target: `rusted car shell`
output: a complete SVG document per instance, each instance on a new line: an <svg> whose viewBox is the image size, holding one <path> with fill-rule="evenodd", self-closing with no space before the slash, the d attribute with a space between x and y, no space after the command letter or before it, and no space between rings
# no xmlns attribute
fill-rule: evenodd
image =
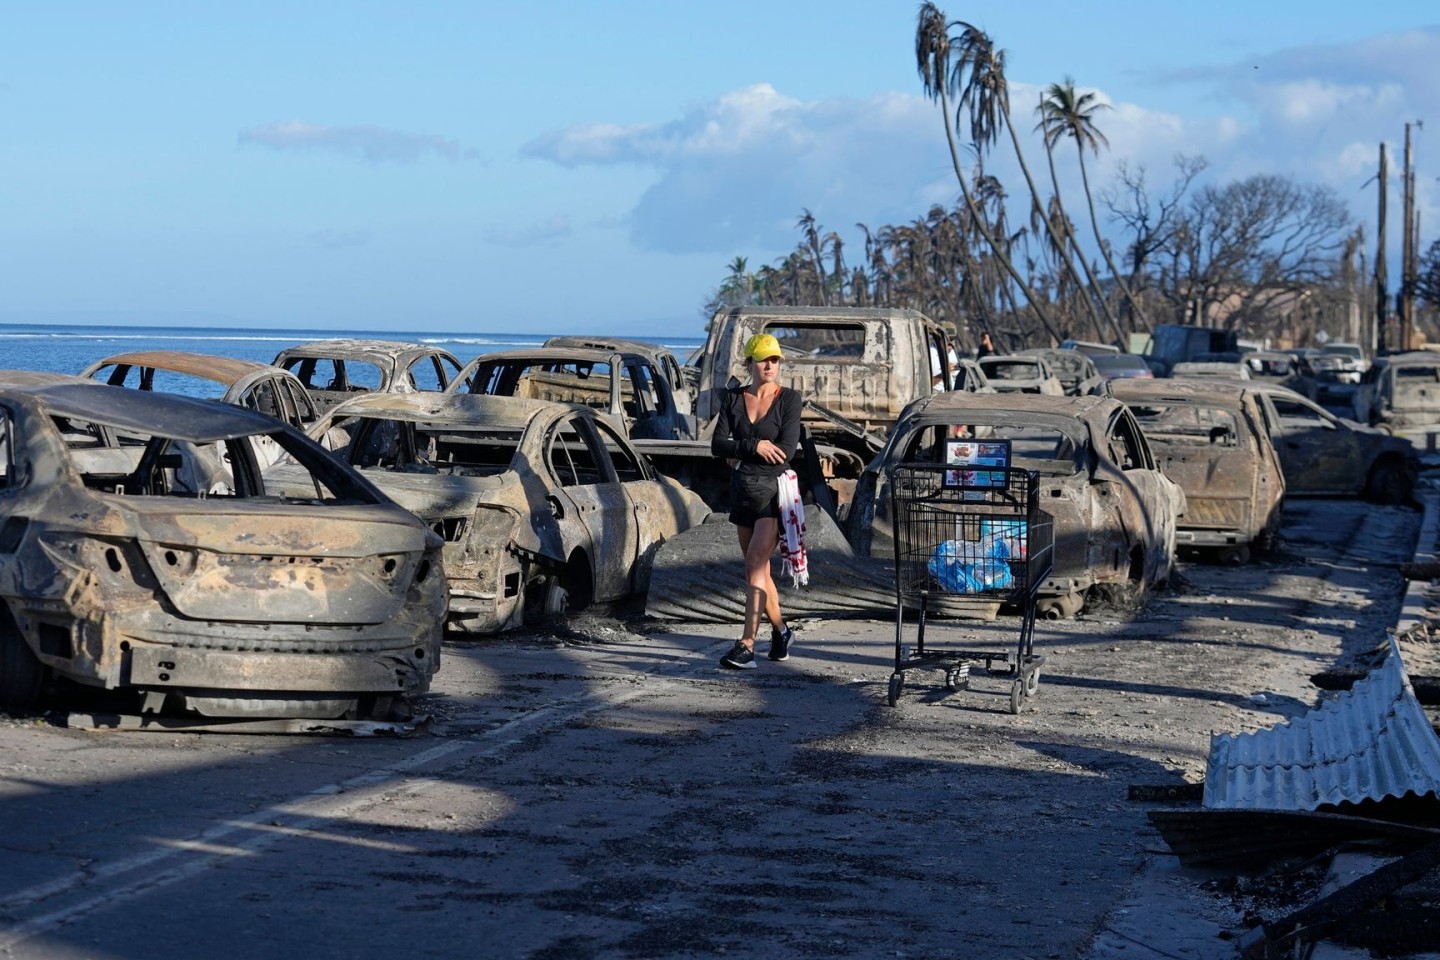
<svg viewBox="0 0 1440 960"><path fill-rule="evenodd" d="M885 435L909 403L944 389L951 373L934 365L953 351L950 337L940 325L914 310L815 306L777 307L744 307L722 310L712 318L706 344L699 356L699 390L696 400L696 414L702 425L716 417L724 390L732 378L741 383L750 380L742 346L751 335L765 331L777 337L784 351L779 380L827 411L875 435ZM874 452L816 411L808 410L801 417L818 444L832 444L854 455L839 466L844 476L854 478Z"/></svg>
<svg viewBox="0 0 1440 960"><path fill-rule="evenodd" d="M289 372L268 364L216 355L167 350L154 350L116 354L93 363L80 372L81 377L116 386L149 390L147 383L156 371L165 371L198 381L215 383L222 388L221 394L212 398L274 417L303 431L318 416L316 406L301 382Z"/></svg>
<svg viewBox="0 0 1440 960"><path fill-rule="evenodd" d="M615 353L635 353L646 357L665 377L670 386L678 410L684 415L694 415L694 385L691 378L686 375L684 366L672 350L652 342L625 338L576 335L558 335L546 339L541 346L547 348L565 348L599 349Z"/></svg>
<svg viewBox="0 0 1440 960"><path fill-rule="evenodd" d="M990 384L997 392L1035 394L1051 396L1063 396L1066 392L1060 380L1052 371L1047 360L1040 356L1010 355L992 355L982 358L978 361Z"/></svg>
<svg viewBox="0 0 1440 960"><path fill-rule="evenodd" d="M449 624L468 633L491 633L520 626L528 615L552 615L645 592L654 551L666 540L703 520L710 510L695 494L657 473L623 436L585 406L479 394L423 393L404 395L367 394L336 407L314 427L312 434L444 538L445 572L450 581ZM593 463L597 476L562 478L555 464L564 443L572 443ZM395 438L395 453L373 453L367 438L388 429Z"/></svg>
<svg viewBox="0 0 1440 960"><path fill-rule="evenodd" d="M1046 361L1055 377L1060 381L1065 395L1076 396L1091 393L1103 379L1093 360L1086 354L1077 349L1063 348L1033 348L1019 351L1018 356L1038 356Z"/></svg>
<svg viewBox="0 0 1440 960"><path fill-rule="evenodd" d="M445 392L513 396L525 399L581 404L603 414L634 439L695 439L693 418L683 414L666 377L645 354L600 349L543 347L490 352L471 359ZM618 379L612 375L613 370L622 372Z"/></svg>
<svg viewBox="0 0 1440 960"><path fill-rule="evenodd" d="M859 555L891 556L893 541L885 467L906 461L940 462L939 441L960 425L973 435L1014 438L1013 466L1038 472L1040 508L1055 518L1055 558L1052 576L1038 589L1041 598L1053 598L1046 612L1068 614L1078 610L1088 589L1099 584L1136 591L1169 578L1174 562L1177 519L1185 510L1185 493L1160 470L1138 425L1124 404L1110 397L1089 396L1073 398L1025 394L944 394L914 404L895 427L885 449L865 468L846 522L846 536ZM1027 438L1046 444L1047 450L1036 450Z"/></svg>
<svg viewBox="0 0 1440 960"><path fill-rule="evenodd" d="M1216 381L1189 381L1178 379L1138 380L1114 380L1109 388L1113 396L1127 403L1139 423L1161 468L1186 492L1186 510L1178 522L1177 543L1218 550L1225 559L1244 561L1252 544L1263 550L1272 544L1280 523L1285 490L1283 472L1256 396L1240 386Z"/></svg>
<svg viewBox="0 0 1440 960"><path fill-rule="evenodd" d="M1440 354L1429 350L1389 356L1369 389L1362 388L1367 405L1363 412L1370 423L1383 429L1400 430L1440 425Z"/></svg>
<svg viewBox="0 0 1440 960"><path fill-rule="evenodd" d="M406 393L445 389L463 366L452 353L428 344L364 338L339 338L302 343L281 350L271 363L296 375L322 410L368 391ZM324 384L319 382L322 370L327 371Z"/></svg>
<svg viewBox="0 0 1440 960"><path fill-rule="evenodd" d="M1409 502L1419 473L1419 460L1414 445L1408 440L1365 425L1337 417L1323 406L1293 391L1276 385L1252 382L1246 387L1260 397L1286 479L1288 496L1363 496L1376 502L1396 504Z"/></svg>
<svg viewBox="0 0 1440 960"><path fill-rule="evenodd" d="M442 619L446 603L440 541L425 526L292 428L258 413L202 399L89 384L26 386L0 380L0 658L0 695L10 707L32 702L44 669L81 684L145 693L147 710L169 702L208 716L336 718L393 697L425 691L439 664ZM221 444L233 479L223 497L168 485L184 448ZM279 498L264 477L251 441L264 437L304 462L311 480L305 498Z"/></svg>

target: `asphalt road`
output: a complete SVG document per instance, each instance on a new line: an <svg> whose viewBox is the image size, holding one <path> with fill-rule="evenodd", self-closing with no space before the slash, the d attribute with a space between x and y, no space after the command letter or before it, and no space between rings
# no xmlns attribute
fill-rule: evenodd
<svg viewBox="0 0 1440 960"><path fill-rule="evenodd" d="M1343 501L1292 501L1279 552L1240 569L1185 563L1180 584L1151 596L1142 611L1100 611L1037 627L1036 650L1048 656L1037 695L1019 716L1009 714L1009 683L977 669L971 689L947 693L940 672L912 673L897 708L885 704L896 630L894 619L800 622L794 658L737 674L715 667L735 629L589 619L564 632L449 646L428 709L433 726L413 739L92 732L0 717L0 952L13 957L154 960L377 957L586 958L691 957L1232 957L1240 909L1177 867L1127 786L1200 779L1211 733L1269 726L1312 705L1311 672L1379 643L1396 617L1420 513ZM1016 620L988 624L930 621L928 645L1004 650L1016 642Z"/></svg>

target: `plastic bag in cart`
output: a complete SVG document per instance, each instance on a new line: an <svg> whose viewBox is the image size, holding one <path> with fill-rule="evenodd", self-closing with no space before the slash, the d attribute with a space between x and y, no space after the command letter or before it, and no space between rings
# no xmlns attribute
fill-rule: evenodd
<svg viewBox="0 0 1440 960"><path fill-rule="evenodd" d="M1014 582L1008 561L1009 556L1008 547L1002 537L981 541L947 540L936 547L927 565L930 575L945 591L955 593L976 593L1010 588Z"/></svg>

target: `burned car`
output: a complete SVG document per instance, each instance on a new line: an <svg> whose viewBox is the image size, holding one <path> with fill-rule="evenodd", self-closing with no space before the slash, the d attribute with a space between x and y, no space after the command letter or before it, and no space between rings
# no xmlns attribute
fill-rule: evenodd
<svg viewBox="0 0 1440 960"><path fill-rule="evenodd" d="M1361 420L1383 430L1391 431L1440 425L1440 353L1429 351L1416 351L1383 358L1363 374L1356 388L1353 400L1354 409Z"/></svg>
<svg viewBox="0 0 1440 960"><path fill-rule="evenodd" d="M945 463L945 441L958 436L1010 441L1013 466L1039 473L1040 509L1054 516L1055 555L1052 576L1039 587L1040 608L1048 617L1069 616L1083 607L1088 592L1095 587L1134 597L1169 577L1174 560L1177 519L1185 510L1185 493L1161 471L1139 426L1123 403L1110 397L1090 396L1074 398L1021 394L980 395L948 393L914 403L893 431L884 450L868 465L858 484L846 522L846 536L858 555L892 556L893 536L885 469L894 464L909 462Z"/></svg>
<svg viewBox="0 0 1440 960"><path fill-rule="evenodd" d="M694 420L681 412L668 381L649 359L639 353L583 348L532 348L485 353L469 361L446 391L582 404L602 413L634 439L694 439Z"/></svg>
<svg viewBox="0 0 1440 960"><path fill-rule="evenodd" d="M1063 396L1065 392L1063 385L1043 357L1018 355L990 355L978 361L990 384L998 392Z"/></svg>
<svg viewBox="0 0 1440 960"><path fill-rule="evenodd" d="M1410 441L1361 424L1339 418L1319 404L1283 387L1251 382L1248 388L1262 397L1270 431L1286 478L1288 495L1329 496L1363 496L1378 503L1401 504L1410 501L1419 471L1418 454Z"/></svg>
<svg viewBox="0 0 1440 960"><path fill-rule="evenodd" d="M143 391L156 391L209 398L260 412L303 430L318 417L317 409L304 386L293 374L274 366L253 361L183 351L153 350L114 355L93 363L81 372L80 376L102 383Z"/></svg>
<svg viewBox="0 0 1440 960"><path fill-rule="evenodd" d="M1046 361L1054 375L1059 379L1065 395L1076 396L1091 393L1103 379L1093 360L1086 354L1076 349L1048 348L1034 348L1020 351L1016 356L1038 356Z"/></svg>
<svg viewBox="0 0 1440 960"><path fill-rule="evenodd" d="M450 582L449 625L465 632L488 633L644 592L653 555L663 541L703 521L709 510L697 496L656 472L613 425L585 406L487 395L422 393L406 395L368 394L336 407L311 431L337 455L422 519L444 540L444 568ZM301 494L307 481L298 476L286 487ZM279 478L287 468L283 462L274 469Z"/></svg>
<svg viewBox="0 0 1440 960"><path fill-rule="evenodd" d="M1161 379L1113 381L1110 394L1126 403L1142 429L1160 466L1186 493L1186 508L1177 525L1177 544L1204 549L1224 562L1246 563L1253 547L1264 551L1273 545L1281 520L1286 481L1257 396L1238 384Z"/></svg>
<svg viewBox="0 0 1440 960"><path fill-rule="evenodd" d="M1243 362L1249 370L1251 379L1285 387L1303 395L1312 400L1316 400L1317 390L1314 374L1304 356L1295 353L1276 351L1253 351L1243 355Z"/></svg>
<svg viewBox="0 0 1440 960"><path fill-rule="evenodd" d="M541 346L548 348L575 348L604 350L614 353L635 353L646 357L668 382L680 413L687 415L693 414L694 377L686 375L686 368L671 350L658 344L633 339L571 335L560 335L547 338ZM689 367L692 374L697 372L694 367Z"/></svg>
<svg viewBox="0 0 1440 960"><path fill-rule="evenodd" d="M990 384L977 360L962 357L958 358L952 369L952 390L959 392L986 393L998 393Z"/></svg>
<svg viewBox="0 0 1440 960"><path fill-rule="evenodd" d="M49 675L90 687L134 692L143 712L179 710L208 717L285 718L384 717L393 699L425 691L439 665L441 630L447 599L440 538L356 473L294 429L256 412L197 398L84 384L22 386L14 380L0 383L0 705L13 710L34 706ZM264 472L255 445L261 438L285 451L298 490L281 494ZM228 479L207 489L185 478L195 463L222 463Z"/></svg>
<svg viewBox="0 0 1440 960"><path fill-rule="evenodd" d="M363 392L388 392L403 393L446 390L463 365L452 353L427 344L373 339L330 339L299 344L279 351L272 364L295 374L321 411Z"/></svg>

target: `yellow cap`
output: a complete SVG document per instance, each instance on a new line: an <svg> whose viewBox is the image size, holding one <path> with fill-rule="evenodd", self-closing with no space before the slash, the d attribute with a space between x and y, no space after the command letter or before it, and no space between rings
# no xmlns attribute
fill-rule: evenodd
<svg viewBox="0 0 1440 960"><path fill-rule="evenodd" d="M782 358L783 356L778 340L772 335L763 333L752 335L745 343L744 352L745 358L750 361L756 361L771 358Z"/></svg>

